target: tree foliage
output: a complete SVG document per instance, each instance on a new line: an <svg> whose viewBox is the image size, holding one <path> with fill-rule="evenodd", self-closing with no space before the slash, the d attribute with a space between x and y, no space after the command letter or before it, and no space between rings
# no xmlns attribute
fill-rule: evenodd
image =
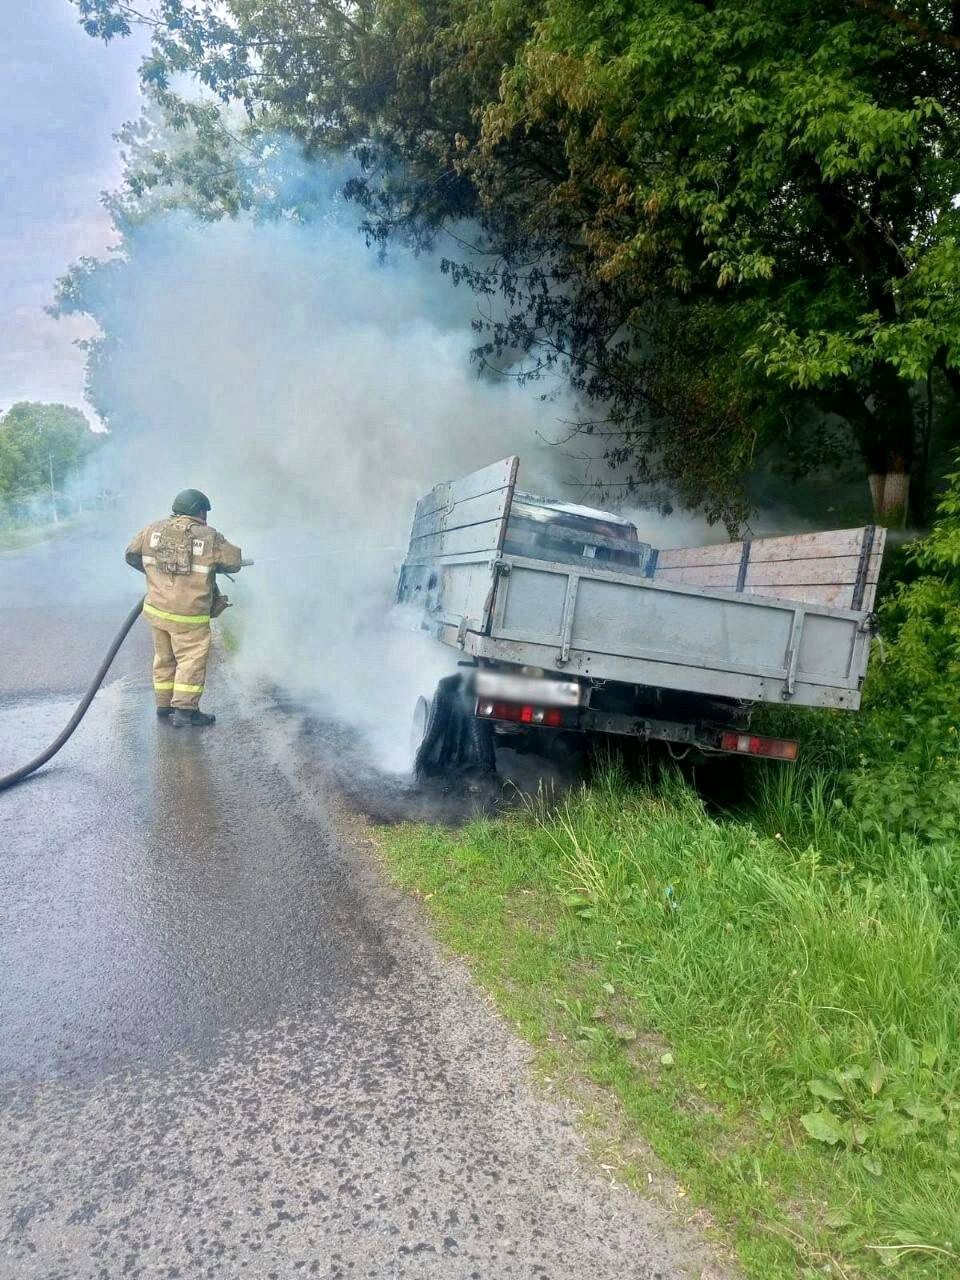
<svg viewBox="0 0 960 1280"><path fill-rule="evenodd" d="M857 746L845 775L851 806L866 826L887 832L907 831L934 845L960 840L960 470L949 475L929 534L911 545L906 553L913 576L888 594L880 611L882 642L871 666L865 714L848 731ZM956 886L956 857L950 880Z"/></svg>
<svg viewBox="0 0 960 1280"><path fill-rule="evenodd" d="M96 446L98 440L83 412L69 405L19 401L0 417L0 500L23 499L49 487L60 488L80 467Z"/></svg>
<svg viewBox="0 0 960 1280"><path fill-rule="evenodd" d="M942 713L960 719L960 469L949 475L930 533L912 546L908 555L918 576L900 585L884 607L883 621L890 641L884 654L878 695L918 711L923 707L939 707Z"/></svg>
<svg viewBox="0 0 960 1280"><path fill-rule="evenodd" d="M167 118L188 127L193 142L179 153L136 154L128 196L183 182L209 217L233 212L252 197L237 172L256 173L265 139L284 129L308 149L353 150L361 169L349 185L373 240L402 235L421 245L469 233L472 254L449 256L454 280L510 304L479 324L478 354L486 362L524 353L523 377L561 371L599 408L582 429L600 434L631 485L666 483L688 502L731 524L744 515L743 481L762 450L781 446L812 411L838 416L870 477L876 510L891 521L903 514L910 474L922 479L931 414L926 389L955 404L960 395L960 3L944 0L780 0L433 0L156 0L150 11L155 45L142 73ZM89 33L108 39L125 34L138 15L121 0L75 0ZM229 103L243 107L245 166L217 165L231 128ZM171 90L184 71L196 74L208 94L202 102L185 102ZM836 441L833 428L805 448L804 466L827 461Z"/></svg>

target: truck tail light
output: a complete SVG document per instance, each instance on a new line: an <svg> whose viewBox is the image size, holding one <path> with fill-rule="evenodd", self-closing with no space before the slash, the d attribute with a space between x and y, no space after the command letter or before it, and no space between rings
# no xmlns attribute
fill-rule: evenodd
<svg viewBox="0 0 960 1280"><path fill-rule="evenodd" d="M512 703L480 699L477 704L476 715L481 718L496 720L504 720L519 723L556 728L562 726L564 722L563 710L556 707L542 707L531 704Z"/></svg>
<svg viewBox="0 0 960 1280"><path fill-rule="evenodd" d="M799 745L796 741L779 739L730 731L723 731L721 739L721 750L730 752L789 761L794 761L798 758Z"/></svg>

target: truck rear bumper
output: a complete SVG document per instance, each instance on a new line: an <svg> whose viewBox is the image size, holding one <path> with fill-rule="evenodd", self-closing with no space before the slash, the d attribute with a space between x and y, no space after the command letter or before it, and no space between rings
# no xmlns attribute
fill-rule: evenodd
<svg viewBox="0 0 960 1280"><path fill-rule="evenodd" d="M739 754L790 761L797 759L798 745L795 741L768 737L708 723L687 723L649 717L576 708L565 709L534 704L524 704L479 698L476 707L477 718L514 727L612 735L668 742L710 754Z"/></svg>

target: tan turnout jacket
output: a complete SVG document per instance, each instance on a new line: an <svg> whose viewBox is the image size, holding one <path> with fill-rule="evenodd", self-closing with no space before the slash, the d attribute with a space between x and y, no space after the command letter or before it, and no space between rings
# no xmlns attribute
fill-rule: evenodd
<svg viewBox="0 0 960 1280"><path fill-rule="evenodd" d="M134 536L126 551L127 562L145 573L148 588L144 612L149 618L195 626L209 624L216 589L215 574L219 572L235 573L240 568L241 550L211 526L198 522L192 516L177 515L149 525Z"/></svg>

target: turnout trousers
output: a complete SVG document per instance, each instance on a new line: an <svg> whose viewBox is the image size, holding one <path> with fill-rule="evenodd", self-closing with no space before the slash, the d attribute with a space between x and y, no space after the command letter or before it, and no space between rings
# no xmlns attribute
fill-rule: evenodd
<svg viewBox="0 0 960 1280"><path fill-rule="evenodd" d="M210 624L185 624L150 618L150 624L153 632L155 653L153 665L153 678L157 706L178 708L187 710L197 708L203 691L211 640Z"/></svg>

